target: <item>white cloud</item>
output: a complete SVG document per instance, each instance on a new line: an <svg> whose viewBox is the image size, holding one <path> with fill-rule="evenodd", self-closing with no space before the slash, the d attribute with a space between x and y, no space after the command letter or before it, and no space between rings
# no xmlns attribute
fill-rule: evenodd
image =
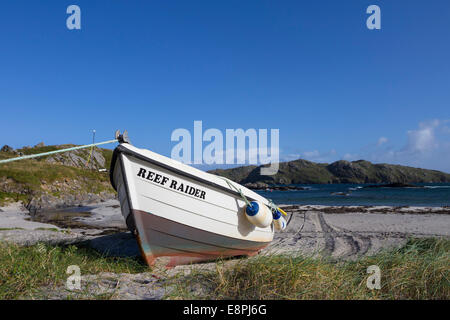
<svg viewBox="0 0 450 320"><path fill-rule="evenodd" d="M310 151L306 151L300 154L300 157L307 160L317 162L331 162L336 160L336 150L332 149L330 150L325 152L321 152L317 150Z"/></svg>
<svg viewBox="0 0 450 320"><path fill-rule="evenodd" d="M376 163L387 163L398 164L450 172L450 120L435 120L420 122L416 128L406 131L403 136L406 141L402 145L395 147L392 137L388 138L384 136L380 135L378 139L361 148L359 152L344 150L338 152L334 149L327 151L314 150L299 152L295 151L289 154L284 154L281 149L280 161L290 161L300 159L304 159L315 162L322 162L330 163L340 159L351 161L363 159ZM250 150L237 150L247 155L255 153L257 150L252 149Z"/></svg>
<svg viewBox="0 0 450 320"><path fill-rule="evenodd" d="M291 161L299 159L303 156L302 155L298 153L290 153L292 154L287 154L282 156L281 159L281 161Z"/></svg>
<svg viewBox="0 0 450 320"><path fill-rule="evenodd" d="M435 130L440 124L439 120L432 120L434 121L420 123L418 130L411 130L407 132L408 138L408 142L404 151L411 153L422 153L429 152L433 149L437 148L438 144L435 138Z"/></svg>
<svg viewBox="0 0 450 320"><path fill-rule="evenodd" d="M343 161L344 160L351 161L353 161L361 158L360 157L358 154L355 154L347 153L342 156Z"/></svg>
<svg viewBox="0 0 450 320"><path fill-rule="evenodd" d="M308 159L315 158L319 157L320 155L319 151L315 150L313 151L308 151L303 153L303 156Z"/></svg>
<svg viewBox="0 0 450 320"><path fill-rule="evenodd" d="M442 132L446 134L450 134L450 127L446 126L443 126L442 128Z"/></svg>
<svg viewBox="0 0 450 320"><path fill-rule="evenodd" d="M366 149L359 154L345 154L342 158L347 160L364 159L374 162L392 163L424 168L440 170L450 172L450 143L448 135L445 135L446 131L444 124L448 123L448 120L436 120L427 121L419 123L418 128L406 131L406 142L404 146L400 148L396 148L386 145L387 139L383 137L379 138L376 147L372 146L369 150Z"/></svg>
<svg viewBox="0 0 450 320"><path fill-rule="evenodd" d="M377 146L380 146L388 142L388 139L385 137L381 137L378 139Z"/></svg>

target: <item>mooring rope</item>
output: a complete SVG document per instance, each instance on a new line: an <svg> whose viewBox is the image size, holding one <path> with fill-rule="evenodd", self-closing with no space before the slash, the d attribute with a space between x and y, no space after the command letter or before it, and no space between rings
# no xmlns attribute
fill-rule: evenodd
<svg viewBox="0 0 450 320"><path fill-rule="evenodd" d="M278 210L285 216L287 217L287 213L275 204L272 200L273 199L268 199L269 201L269 205L272 211L272 212Z"/></svg>
<svg viewBox="0 0 450 320"><path fill-rule="evenodd" d="M240 195L243 200L248 206L252 207L251 203L248 200L245 196L240 188L238 188L231 183L227 178L219 176L221 178L226 182L231 189L235 189Z"/></svg>
<svg viewBox="0 0 450 320"><path fill-rule="evenodd" d="M248 206L252 207L251 203L248 200L245 196L241 189L233 185L229 179L221 176L218 176L218 177L223 179L228 185L231 189L233 189L239 193L242 199ZM271 210L273 212L277 210L279 210L283 215L287 217L287 213L279 207L270 199L268 199L268 203Z"/></svg>
<svg viewBox="0 0 450 320"><path fill-rule="evenodd" d="M16 161L21 160L34 158L49 155L61 153L71 151L92 147L100 145L108 144L118 142L118 139L113 139L115 140L112 140L85 145L58 150L36 154L22 156L8 159L0 160L0 164Z"/></svg>

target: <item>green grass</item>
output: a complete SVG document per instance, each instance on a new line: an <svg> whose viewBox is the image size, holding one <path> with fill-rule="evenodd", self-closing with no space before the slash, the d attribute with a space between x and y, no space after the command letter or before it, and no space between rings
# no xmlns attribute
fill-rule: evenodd
<svg viewBox="0 0 450 320"><path fill-rule="evenodd" d="M106 175L95 171L49 163L33 160L22 160L15 162L8 163L0 166L0 177L3 177L11 179L18 183L34 188L40 186L43 180L44 180L48 183L65 178L74 179L79 179L86 178L91 180L108 181L109 177Z"/></svg>
<svg viewBox="0 0 450 320"><path fill-rule="evenodd" d="M292 257L279 255L263 256L240 260L231 266L218 262L215 271L195 270L189 275L179 274L164 281L175 288L167 298L172 299L234 299L238 300L293 299L450 299L449 269L450 263L450 239L411 239L403 248L384 251L369 257L364 257L356 261L342 261L337 263L325 258L301 257ZM64 284L68 276L66 272L68 265L79 265L82 275L104 272L123 273L134 273L149 272L148 267L138 259L126 258L106 257L92 249L74 246L55 246L39 244L28 247L23 247L12 244L0 243L0 299L41 298L41 287L56 286ZM381 290L372 290L367 288L367 268L372 265L377 265L381 271ZM102 296L88 297L98 299L111 299L112 295L107 294Z"/></svg>
<svg viewBox="0 0 450 320"><path fill-rule="evenodd" d="M197 272L188 277L182 277L175 282L178 287L177 293L174 298L184 298L258 300L263 299L450 299L449 269L450 263L450 240L440 239L412 239L401 249L386 251L370 257L364 257L356 261L349 261L336 263L324 258L277 256L261 256L241 261L230 268L218 266L215 272ZM366 285L368 276L367 268L372 265L378 265L381 271L381 290L369 290ZM191 288L199 284L207 290L204 296L193 295Z"/></svg>
<svg viewBox="0 0 450 320"><path fill-rule="evenodd" d="M53 228L48 228L40 227L33 230L49 231L56 232L66 233L70 233L69 232L68 230Z"/></svg>
<svg viewBox="0 0 450 320"><path fill-rule="evenodd" d="M28 198L26 195L18 193L10 192L4 192L0 191L0 206L2 206L8 203L9 202L15 202L22 201L26 202Z"/></svg>
<svg viewBox="0 0 450 320"><path fill-rule="evenodd" d="M76 193L82 192L98 194L103 191L114 192L110 184L108 175L92 170L49 163L32 159L28 159L0 165L0 179L9 179L8 188L15 192L7 192L0 190L0 205L6 203L7 198L11 201L26 201L30 196L42 193L44 183L50 185L57 181L68 181L70 186L77 187L71 192ZM62 190L53 192L53 196L59 196ZM75 181L76 179L77 183L71 183ZM4 157L6 153L2 153Z"/></svg>
<svg viewBox="0 0 450 320"><path fill-rule="evenodd" d="M25 155L38 154L67 148L76 147L76 145L70 144L64 145L57 145L40 147L26 148L18 149L17 151L21 152ZM113 151L109 149L94 147L94 150L99 151L105 159L105 168L109 168L112 157ZM77 155L81 157L86 160L88 160L90 152L91 152L91 148L87 148L85 149L81 149L77 151ZM44 156L37 158L34 160L41 161L45 160L51 156ZM3 153L3 158L8 158L13 156L9 153ZM0 154L0 160L2 157ZM64 153L61 154L64 155Z"/></svg>
<svg viewBox="0 0 450 320"><path fill-rule="evenodd" d="M137 259L108 257L104 256L92 249L74 246L54 246L42 244L42 243L27 247L23 247L12 244L0 243L0 299L17 299L22 297L31 298L39 298L39 289L45 286L54 286L64 284L67 278L66 270L69 265L79 265L82 275L89 274L96 274L102 272L127 273L137 273L148 271L148 267Z"/></svg>
<svg viewBox="0 0 450 320"><path fill-rule="evenodd" d="M105 168L109 169L110 168L113 152L113 151L109 149L105 149L101 148L99 149L98 149L102 154L105 159Z"/></svg>
<svg viewBox="0 0 450 320"><path fill-rule="evenodd" d="M29 155L43 153L54 151L55 151L61 148L57 146L44 146L42 147L38 147L26 148L18 149L17 151L21 152L25 155ZM39 158L40 159L45 159L46 157L47 156Z"/></svg>

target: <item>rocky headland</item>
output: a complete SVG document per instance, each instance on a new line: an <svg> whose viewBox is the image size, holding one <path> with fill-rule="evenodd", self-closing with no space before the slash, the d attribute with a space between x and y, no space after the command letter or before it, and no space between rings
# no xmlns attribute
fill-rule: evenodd
<svg viewBox="0 0 450 320"><path fill-rule="evenodd" d="M287 186L291 184L328 184L341 183L364 184L392 184L393 186L403 184L411 185L417 183L446 183L450 182L450 174L434 170L415 168L406 166L387 164L374 164L368 161L360 160L351 162L343 160L337 161L330 164L324 163L317 163L305 160L300 159L292 161L279 163L279 172L271 176L264 176L260 175L260 171L263 166L246 166L228 169L215 169L208 172L225 177L242 184L249 184L258 186L258 184L275 185L282 185Z"/></svg>
<svg viewBox="0 0 450 320"><path fill-rule="evenodd" d="M110 184L108 172L112 151L108 149L94 148L92 149L83 149L31 159L27 159L0 165L0 206L12 202L21 201L28 210L32 211L83 205L114 199L116 195ZM5 145L0 150L0 159L6 159L21 156L47 152L75 146L73 145L46 146L42 142L33 147L28 146L18 149Z"/></svg>

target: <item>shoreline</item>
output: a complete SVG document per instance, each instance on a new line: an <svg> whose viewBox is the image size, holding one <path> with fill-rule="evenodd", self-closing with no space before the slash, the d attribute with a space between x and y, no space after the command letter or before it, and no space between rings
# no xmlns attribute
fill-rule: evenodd
<svg viewBox="0 0 450 320"><path fill-rule="evenodd" d="M441 208L442 212L429 208L363 207L301 206L285 205L281 207L287 211L289 224L283 232L277 232L269 246L262 250L259 256L268 256L281 255L295 258L297 256L314 257L324 257L332 263L340 261L352 261L376 254L383 250L404 247L410 238L439 238L450 239L450 216L447 208ZM0 209L0 243L10 243L25 247L42 244L57 246L73 245L91 249L107 257L119 257L132 258L140 262L140 252L134 237L126 228L117 199L89 205L90 214L73 212L73 220L77 222L77 228L64 228L48 222L30 221L27 211L17 203ZM89 284L91 297L114 291L114 299L162 299L175 289L170 286L166 288L165 281L171 277L181 274L185 276L198 271L214 271L218 266L231 267L251 260L244 258L234 258L223 261L215 261L190 265L181 265L168 270L164 266L164 257L153 267L137 274L117 273L83 274L83 283ZM64 299L75 294L66 290L63 285L53 287L49 286L42 288L44 296L60 299ZM102 285L107 279L116 279L117 287L106 288ZM408 208L412 213L401 211ZM151 283L151 288L144 283Z"/></svg>
<svg viewBox="0 0 450 320"><path fill-rule="evenodd" d="M366 213L381 213L404 214L450 214L450 206L407 206L409 205L401 206L390 206L374 205L370 206L362 205L307 205L285 204L281 204L280 207L288 210L319 211L325 213L347 213L351 212Z"/></svg>
<svg viewBox="0 0 450 320"><path fill-rule="evenodd" d="M450 237L450 208L444 207L340 206L310 205L286 205L280 205L288 214L287 218L288 226L283 232L275 232L273 241L263 252L274 251L288 252L290 254L300 253L311 253L325 249L330 256L338 258L355 257L377 251L384 248L401 245L410 237ZM29 212L18 202L5 207L0 207L0 241L12 242L21 245L31 245L40 242L58 244L84 243L102 253L123 256L139 256L139 250L133 235L128 231L117 200L109 200L102 202L89 204L89 207L76 207L43 211L36 217L31 217Z"/></svg>
<svg viewBox="0 0 450 320"><path fill-rule="evenodd" d="M288 210L292 209L305 210L316 210L314 211L324 210L329 213L331 209L335 213L340 210L343 212L362 212L366 213L383 212L420 214L421 213L435 213L450 214L450 205L371 205L339 204L338 205L320 204L280 203L279 206ZM84 202L80 203L59 204L52 206L42 207L38 209L35 208L27 209L23 202L10 202L0 206L0 213L16 211L30 214L30 212L35 212L43 214L57 212L72 212L82 211L85 208L91 208L94 210L101 207L108 206L119 208L119 203L116 197L113 198L103 199L99 201Z"/></svg>
<svg viewBox="0 0 450 320"><path fill-rule="evenodd" d="M300 235L318 239L328 232L338 237L350 233L370 233L379 238L389 238L395 233L395 238L405 238L416 235L421 236L425 235L450 237L450 207L386 206L337 206L315 205L297 205L285 204L279 206L288 213L287 220L289 224L285 231L275 233L274 240L269 247L274 247L273 243L280 239L284 241L290 237L301 229L301 233L296 235L297 239ZM17 202L4 207L0 207L0 241L9 241L21 244L30 244L38 242L65 243L94 240L100 243L106 239L105 246L116 247L115 238L123 239L126 234L127 241L136 242L127 228L117 200L112 199L106 201L90 204L86 206L50 209L31 214L22 204ZM290 247L290 251L302 250L311 246L300 243L293 243ZM333 221L331 226L326 226L328 220ZM98 247L99 251L109 251L104 248ZM133 248L134 253L139 252ZM130 244L131 248L136 245Z"/></svg>

